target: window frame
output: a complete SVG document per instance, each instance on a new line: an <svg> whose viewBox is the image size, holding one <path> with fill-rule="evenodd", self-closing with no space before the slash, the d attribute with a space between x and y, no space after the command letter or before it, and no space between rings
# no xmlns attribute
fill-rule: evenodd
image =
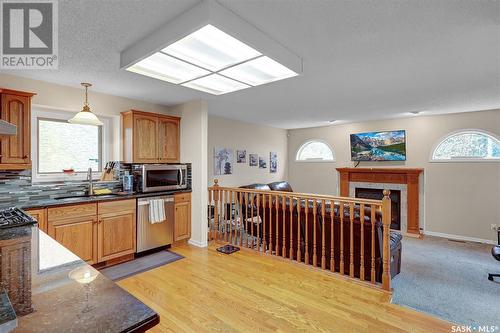
<svg viewBox="0 0 500 333"><path fill-rule="evenodd" d="M447 139L453 136L463 133L478 133L492 138L500 142L500 137L493 133L485 130L474 128L464 128L466 129L461 129L450 132L440 138L433 146L430 153L429 160L430 163L465 163L469 162L474 163L500 163L500 158L490 158L492 159L484 158L479 158L475 157L467 158L435 159L434 154L437 148Z"/></svg>
<svg viewBox="0 0 500 333"><path fill-rule="evenodd" d="M47 120L65 122L73 116L76 111L64 111L41 108L32 108L31 123L31 143L32 165L32 183L38 183L64 181L82 181L86 179L86 171L75 172L72 176L67 175L62 172L42 173L38 173L39 165L39 156L38 152L39 144L39 120ZM111 124L111 119L106 117L98 116L103 123L100 127L100 142L99 153L100 161L99 169L92 172L94 180L101 177L104 167L104 162L109 160L109 157L112 150L110 136L112 132Z"/></svg>
<svg viewBox="0 0 500 333"><path fill-rule="evenodd" d="M335 163L336 161L336 156L334 150L330 144L324 140L320 139L309 139L300 144L300 145L296 151L295 156L295 162L302 163ZM302 160L298 158L300 153L303 148L309 144L315 142L319 142L325 144L330 150L332 154L332 158L331 160L319 159L314 159L316 158Z"/></svg>

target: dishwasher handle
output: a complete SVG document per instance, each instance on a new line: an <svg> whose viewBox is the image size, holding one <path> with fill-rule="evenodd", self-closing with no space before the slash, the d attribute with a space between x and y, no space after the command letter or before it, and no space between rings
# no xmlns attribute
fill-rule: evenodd
<svg viewBox="0 0 500 333"><path fill-rule="evenodd" d="M147 198L141 199L138 200L138 206L149 205L151 200L158 200L158 198L152 197L151 198ZM163 200L165 203L174 202L174 198L173 197L169 197L167 198L163 198Z"/></svg>

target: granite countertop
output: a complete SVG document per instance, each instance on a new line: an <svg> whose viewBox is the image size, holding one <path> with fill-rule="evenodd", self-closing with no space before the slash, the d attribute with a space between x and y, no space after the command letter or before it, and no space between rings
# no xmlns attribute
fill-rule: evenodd
<svg viewBox="0 0 500 333"><path fill-rule="evenodd" d="M181 190L176 190L159 192L141 193L130 193L111 195L112 196L104 195L97 195L89 197L87 196L75 196L76 199L68 201L54 198L48 198L33 200L24 201L20 201L14 204L14 206L20 208L24 209L33 208L42 208L46 207L67 205L91 202L106 201L129 199L147 197L170 195L177 193L183 193L192 192L192 189L185 189ZM11 203L6 205L0 205L0 209L4 209L9 208L13 206Z"/></svg>
<svg viewBox="0 0 500 333"><path fill-rule="evenodd" d="M14 332L142 332L159 323L158 314L58 243L35 226L24 226L0 230L0 251L1 255L2 287L10 297L0 297L0 332L7 332L14 326ZM17 321L11 317L12 308L7 305L9 300L16 313Z"/></svg>

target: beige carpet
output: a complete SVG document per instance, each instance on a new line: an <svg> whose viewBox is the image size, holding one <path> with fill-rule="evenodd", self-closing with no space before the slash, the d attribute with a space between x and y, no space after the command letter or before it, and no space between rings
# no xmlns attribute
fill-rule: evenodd
<svg viewBox="0 0 500 333"><path fill-rule="evenodd" d="M392 302L431 314L452 322L465 325L487 325L500 326L500 279L493 283L487 279L487 272L500 272L500 263L491 256L491 245L450 241L442 238L426 236L423 240L408 238L403 239L402 272L393 279L392 286L394 290Z"/></svg>

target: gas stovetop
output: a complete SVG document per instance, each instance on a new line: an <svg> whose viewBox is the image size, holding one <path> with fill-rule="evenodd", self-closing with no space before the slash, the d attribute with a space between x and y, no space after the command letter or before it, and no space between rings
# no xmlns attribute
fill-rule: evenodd
<svg viewBox="0 0 500 333"><path fill-rule="evenodd" d="M27 214L22 210L18 208L7 208L9 209L0 210L0 228L6 228L27 225L36 224L37 222L35 219Z"/></svg>

